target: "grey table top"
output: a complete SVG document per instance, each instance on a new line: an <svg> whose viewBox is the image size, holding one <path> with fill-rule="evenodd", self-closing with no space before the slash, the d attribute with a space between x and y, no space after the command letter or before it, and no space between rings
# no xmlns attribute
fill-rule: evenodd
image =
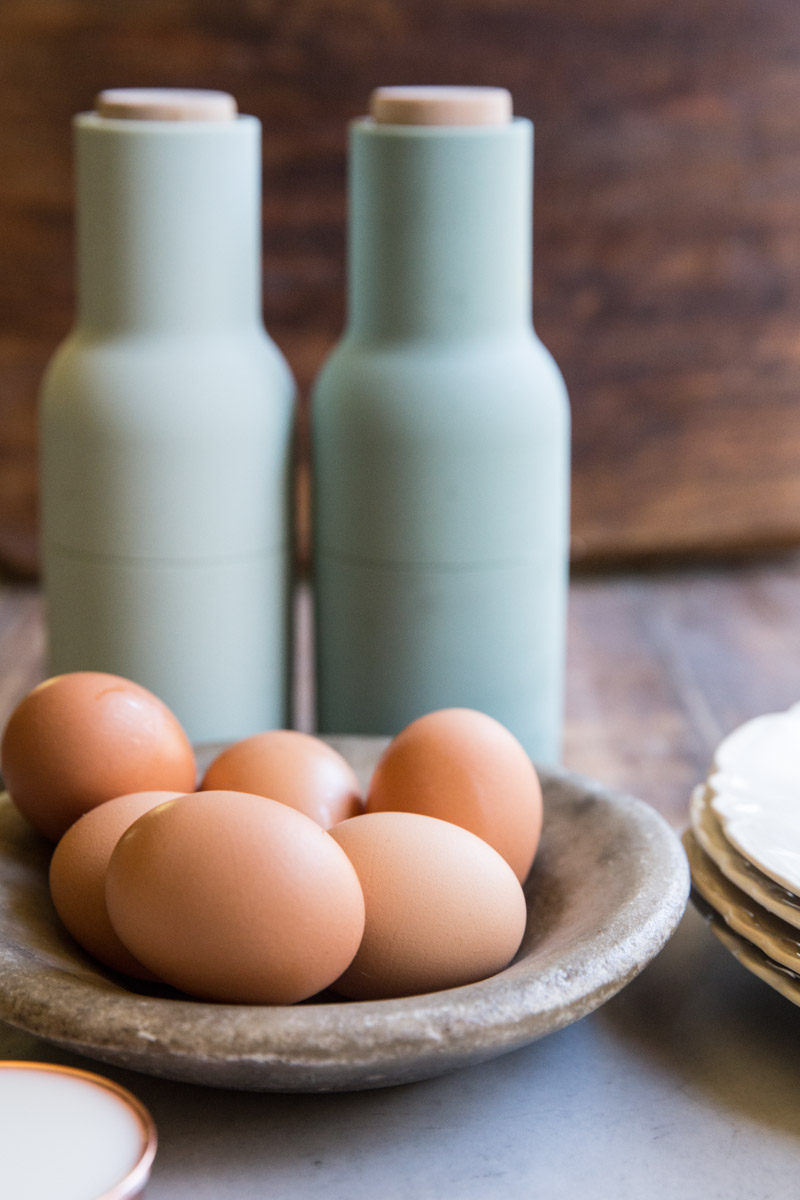
<svg viewBox="0 0 800 1200"><path fill-rule="evenodd" d="M98 1070L129 1087L150 1107L160 1131L160 1146L147 1200L248 1200L277 1195L285 1200L445 1198L592 1197L596 1200L679 1196L686 1200L767 1198L794 1195L800 1164L800 1061L794 1055L800 1031L796 1009L743 971L690 910L675 938L635 982L595 1014L525 1049L437 1080L380 1091L319 1096L286 1096L206 1090L100 1066ZM0 1026L0 1056L92 1066L5 1026Z"/></svg>

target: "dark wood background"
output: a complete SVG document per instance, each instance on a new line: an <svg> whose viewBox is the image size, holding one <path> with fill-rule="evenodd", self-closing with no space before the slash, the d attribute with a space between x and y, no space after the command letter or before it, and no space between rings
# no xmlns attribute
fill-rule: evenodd
<svg viewBox="0 0 800 1200"><path fill-rule="evenodd" d="M536 326L564 370L574 408L574 558L600 563L633 556L756 549L800 542L800 15L796 0L492 0L59 0L0 0L0 561L19 573L35 570L35 392L46 358L69 326L72 303L70 120L102 87L132 85L208 86L229 90L264 123L265 310L269 328L288 355L304 392L342 324L345 124L364 110L370 89L385 82L495 83L512 89L517 111L536 120Z"/></svg>

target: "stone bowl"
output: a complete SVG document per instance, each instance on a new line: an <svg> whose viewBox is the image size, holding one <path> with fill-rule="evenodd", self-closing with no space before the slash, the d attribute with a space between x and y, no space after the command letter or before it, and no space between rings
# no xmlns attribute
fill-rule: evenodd
<svg viewBox="0 0 800 1200"><path fill-rule="evenodd" d="M131 990L131 982L102 969L79 949L60 925L50 901L46 883L50 848L26 826L6 796L0 799L0 1019L56 1045L95 1060L170 1079L224 1088L284 1092L319 1092L375 1088L421 1080L509 1052L584 1017L620 990L656 955L677 926L687 903L690 877L681 843L661 817L646 804L571 773L541 770L546 812L542 843L525 889L529 919L521 948L509 968L483 981L454 989L394 1000L353 1002L325 994L295 1006L257 1007L196 1002L172 991ZM384 742L337 738L335 743L365 775Z"/></svg>

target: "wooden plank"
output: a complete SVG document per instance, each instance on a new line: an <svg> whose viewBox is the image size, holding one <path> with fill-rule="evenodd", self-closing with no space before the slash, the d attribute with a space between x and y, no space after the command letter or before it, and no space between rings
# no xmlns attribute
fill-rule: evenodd
<svg viewBox="0 0 800 1200"><path fill-rule="evenodd" d="M688 569L664 569L575 578L571 587L565 749L565 763L571 768L648 800L679 828L685 824L690 789L706 775L715 746L734 727L763 712L783 710L800 699L800 621L800 555L756 566L722 564ZM34 587L0 583L0 728L21 696L42 676L42 641L41 600ZM311 649L309 592L302 588L298 601L298 638L295 661L295 723L299 728L312 729Z"/></svg>
<svg viewBox="0 0 800 1200"><path fill-rule="evenodd" d="M9 715L18 702L43 677L44 639L41 598L36 588L30 585L0 583L0 729L4 728Z"/></svg>
<svg viewBox="0 0 800 1200"><path fill-rule="evenodd" d="M706 776L716 744L737 725L761 713L784 710L800 699L800 622L800 559L795 555L757 566L723 564L691 569L667 569L575 580L571 589L565 758L568 765L649 800L677 826L685 825L690 789Z"/></svg>

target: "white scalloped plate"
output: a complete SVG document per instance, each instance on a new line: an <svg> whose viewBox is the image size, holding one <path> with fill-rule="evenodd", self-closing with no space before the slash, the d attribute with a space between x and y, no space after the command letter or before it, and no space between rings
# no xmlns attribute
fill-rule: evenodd
<svg viewBox="0 0 800 1200"><path fill-rule="evenodd" d="M747 940L736 933L714 911L704 911L702 903L698 906L704 914L713 933L739 962L747 970L794 1004L800 1007L800 976L789 969L775 962Z"/></svg>
<svg viewBox="0 0 800 1200"><path fill-rule="evenodd" d="M706 785L699 785L693 792L690 807L691 826L700 846L728 880L762 907L796 928L800 928L800 898L767 877L745 858L726 839L708 800Z"/></svg>
<svg viewBox="0 0 800 1200"><path fill-rule="evenodd" d="M785 712L762 715L743 724L722 741L715 754L713 768L708 780L708 799L728 841L740 854L776 883L791 892L800 894L800 705Z"/></svg>
<svg viewBox="0 0 800 1200"><path fill-rule="evenodd" d="M733 931L750 942L777 963L800 973L800 932L794 927L763 908L729 881L700 847L691 831L686 831L682 840L688 857L693 887L706 903L718 914Z"/></svg>

